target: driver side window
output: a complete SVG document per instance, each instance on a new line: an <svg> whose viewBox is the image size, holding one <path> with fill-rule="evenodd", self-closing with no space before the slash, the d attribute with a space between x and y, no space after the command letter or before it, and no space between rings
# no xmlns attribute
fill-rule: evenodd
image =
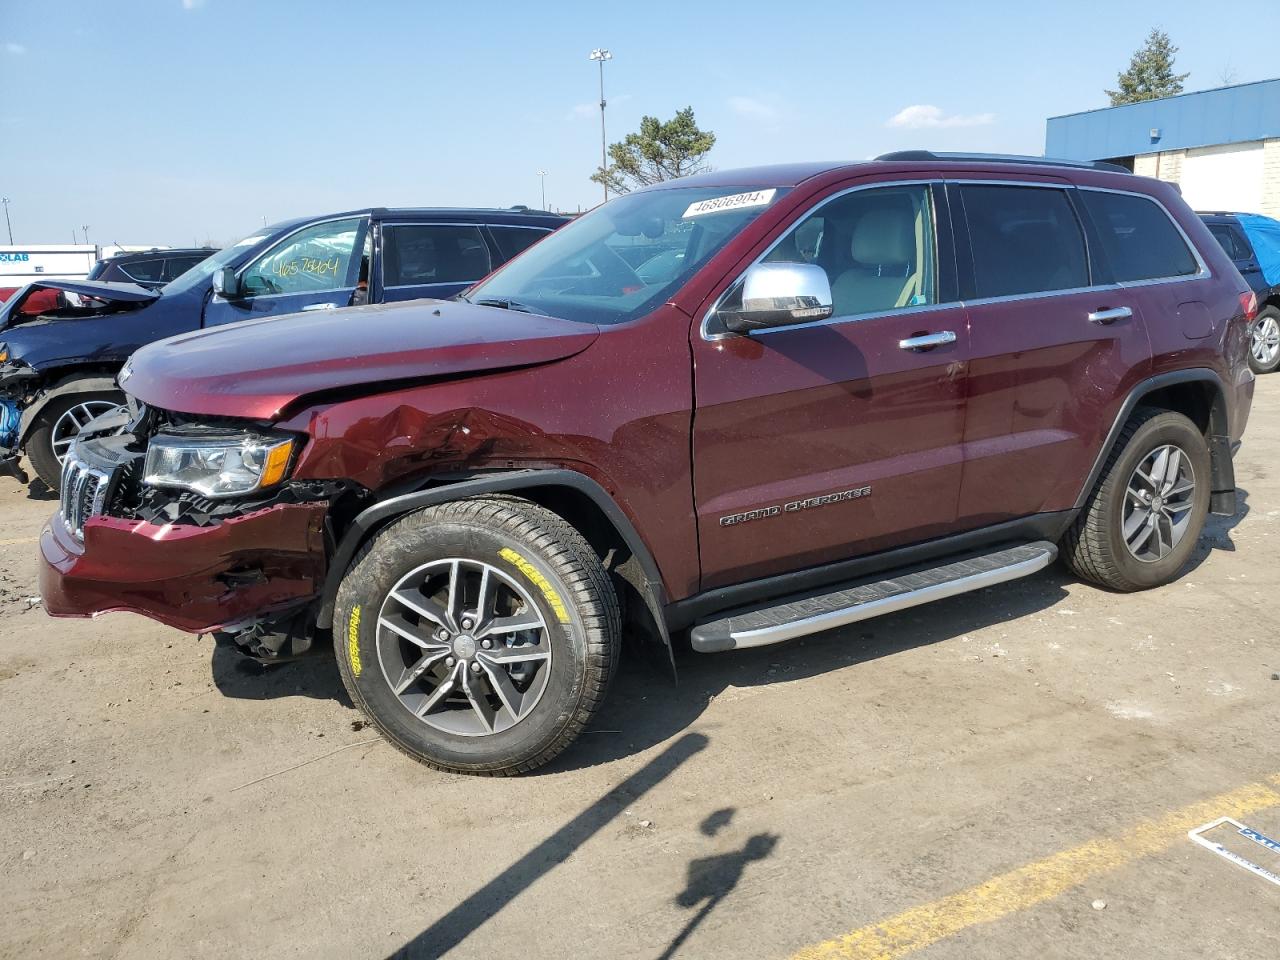
<svg viewBox="0 0 1280 960"><path fill-rule="evenodd" d="M815 263L826 271L831 287L835 318L877 313L937 302L932 206L927 184L854 191L834 198L818 208L783 237L765 258L766 262Z"/></svg>
<svg viewBox="0 0 1280 960"><path fill-rule="evenodd" d="M367 231L367 222L363 217L317 224L300 230L269 251L243 272L241 281L245 297L268 295L312 293L353 287L357 284L360 262L355 250L363 247L364 236Z"/></svg>

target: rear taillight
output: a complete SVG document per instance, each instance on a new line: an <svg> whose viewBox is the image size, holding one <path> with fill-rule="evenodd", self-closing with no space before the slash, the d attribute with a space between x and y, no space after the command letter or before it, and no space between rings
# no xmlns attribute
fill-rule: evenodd
<svg viewBox="0 0 1280 960"><path fill-rule="evenodd" d="M1255 319L1258 313L1258 306L1256 292L1241 293L1239 299L1244 316L1247 321L1251 321Z"/></svg>

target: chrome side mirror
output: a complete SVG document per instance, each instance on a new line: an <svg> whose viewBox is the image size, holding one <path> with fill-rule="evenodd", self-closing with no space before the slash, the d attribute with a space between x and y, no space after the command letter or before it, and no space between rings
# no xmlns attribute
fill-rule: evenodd
<svg viewBox="0 0 1280 960"><path fill-rule="evenodd" d="M230 267L224 267L214 272L211 279L213 292L217 295L229 300L239 299L241 295L240 283L234 269Z"/></svg>
<svg viewBox="0 0 1280 960"><path fill-rule="evenodd" d="M741 305L721 308L719 316L727 331L740 333L776 326L810 322L827 318L833 314L833 300L828 275L822 267L809 263L763 262L749 268L744 277L741 290Z"/></svg>

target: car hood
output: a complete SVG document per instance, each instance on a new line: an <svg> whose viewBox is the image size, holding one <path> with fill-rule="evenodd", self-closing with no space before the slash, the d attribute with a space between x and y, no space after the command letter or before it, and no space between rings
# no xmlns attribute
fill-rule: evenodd
<svg viewBox="0 0 1280 960"><path fill-rule="evenodd" d="M0 329L29 321L16 313L17 308L28 299L31 294L43 289L65 291L89 296L104 300L143 306L161 297L160 292L132 283L68 280L41 280L25 284L0 305Z"/></svg>
<svg viewBox="0 0 1280 960"><path fill-rule="evenodd" d="M29 287L61 290L89 296L108 301L146 303L154 300L161 296L159 292L135 283L79 280L41 280L30 283Z"/></svg>
<svg viewBox="0 0 1280 960"><path fill-rule="evenodd" d="M143 402L166 410L272 421L308 396L352 389L373 393L436 378L534 365L569 357L584 350L600 334L596 326L505 309L436 300L418 301L309 312L242 323L177 336L148 345L134 354L119 377L122 388Z"/></svg>

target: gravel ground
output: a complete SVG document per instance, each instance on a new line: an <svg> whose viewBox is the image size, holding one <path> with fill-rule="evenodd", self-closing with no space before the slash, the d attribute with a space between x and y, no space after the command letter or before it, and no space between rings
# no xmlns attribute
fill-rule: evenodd
<svg viewBox="0 0 1280 960"><path fill-rule="evenodd" d="M1053 861L1069 880L1051 897L980 888L979 898L1000 897L1000 920L972 910L953 925L929 925L939 899L1098 838L1133 838L1135 825L1240 788L1280 774L1280 653L1275 600L1280 574L1280 375L1260 381L1250 429L1237 463L1241 508L1234 518L1212 518L1189 571L1173 585L1141 595L1117 596L1075 582L1062 570L775 649L682 659L678 687L643 663L624 664L607 709L577 747L538 774L508 781L444 776L415 765L364 729L325 657L266 670L212 645L129 614L84 621L50 620L34 602L34 539L54 504L5 479L0 488L0 822L0 957L379 957L391 955L481 957L787 957L808 946L916 909L890 932L933 940L919 955L936 958L1109 956L1274 958L1280 955L1280 889L1180 837L1090 873L1074 855ZM1280 837L1280 806L1263 805L1245 821ZM1280 860L1256 845L1250 857L1280 870Z"/></svg>

